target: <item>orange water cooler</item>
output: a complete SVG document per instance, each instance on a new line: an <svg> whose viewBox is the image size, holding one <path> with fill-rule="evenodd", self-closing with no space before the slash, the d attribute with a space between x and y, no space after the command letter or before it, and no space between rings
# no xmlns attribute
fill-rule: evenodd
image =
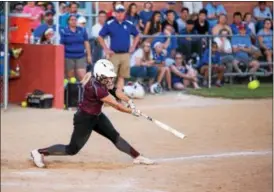
<svg viewBox="0 0 274 192"><path fill-rule="evenodd" d="M29 18L32 17L28 14L10 14L9 19L10 19L9 23L10 27L15 27L18 29L10 31L9 38L10 36L10 43L24 43L25 39L25 36L27 32L30 37L31 29L31 24L32 20Z"/></svg>

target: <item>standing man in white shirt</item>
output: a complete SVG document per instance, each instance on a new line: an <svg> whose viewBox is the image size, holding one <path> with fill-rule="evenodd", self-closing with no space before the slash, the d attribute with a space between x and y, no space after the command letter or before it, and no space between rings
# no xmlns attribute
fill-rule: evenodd
<svg viewBox="0 0 274 192"><path fill-rule="evenodd" d="M93 59L93 63L94 63L98 60L104 57L104 53L102 48L98 41L97 40L98 35L99 37L99 33L105 23L107 19L107 14L104 10L100 10L98 16L98 22L94 25L92 27L92 31L91 29L92 36L94 40L93 41ZM109 38L108 36L105 40L105 42L108 46L109 44Z"/></svg>

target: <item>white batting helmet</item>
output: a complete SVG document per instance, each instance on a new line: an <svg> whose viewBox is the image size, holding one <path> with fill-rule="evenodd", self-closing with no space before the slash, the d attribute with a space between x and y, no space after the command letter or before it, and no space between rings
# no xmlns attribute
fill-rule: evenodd
<svg viewBox="0 0 274 192"><path fill-rule="evenodd" d="M136 82L132 85L128 85L124 86L124 92L128 97L136 99L143 99L145 95L145 91L142 85L137 82Z"/></svg>
<svg viewBox="0 0 274 192"><path fill-rule="evenodd" d="M114 67L112 63L108 60L104 59L101 59L97 61L94 66L93 73L95 78L107 77L111 77L113 78L117 76L115 72L114 71Z"/></svg>

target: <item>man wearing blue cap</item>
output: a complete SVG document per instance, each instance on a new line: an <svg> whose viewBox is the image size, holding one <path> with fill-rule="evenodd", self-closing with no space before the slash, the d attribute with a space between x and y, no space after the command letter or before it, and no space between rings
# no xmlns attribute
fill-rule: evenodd
<svg viewBox="0 0 274 192"><path fill-rule="evenodd" d="M113 63L115 68L115 72L118 76L117 80L116 89L122 90L124 86L124 78L130 78L130 67L129 63L130 59L130 55L135 49L138 43L140 38L136 26L135 27L131 21L125 20L125 7L120 4L115 7L115 18L109 21L104 25L99 34L98 40L100 44L103 48L108 59ZM110 36L110 48L106 46L104 39L106 36ZM134 37L132 45L130 47L130 36L133 35Z"/></svg>

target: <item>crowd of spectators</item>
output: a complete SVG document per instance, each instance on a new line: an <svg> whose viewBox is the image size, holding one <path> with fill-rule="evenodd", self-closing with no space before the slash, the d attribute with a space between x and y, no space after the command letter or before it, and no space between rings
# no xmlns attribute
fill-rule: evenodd
<svg viewBox="0 0 274 192"><path fill-rule="evenodd" d="M97 23L92 27L90 36L85 30L86 18L79 13L77 3L73 2L67 3L59 2L59 9L60 15L59 20L61 43L65 45L66 67L66 76L70 77L75 75L74 68L79 79L84 75L85 64L93 63L104 57L109 57L112 62L120 66L121 79L132 77L143 80L148 79L149 86L155 83L161 84L164 82L167 90L175 89L180 90L190 85L196 88L200 88L198 84L198 73L203 77L202 85L207 87L209 56L211 54L212 72L217 75L216 86L222 86L225 72L237 72L243 75L247 71L254 73L260 68L260 61L267 61L269 64L266 70L272 73L273 43L273 28L272 11L264 1L260 1L253 11L244 13L240 10L234 13L232 23L228 23L226 7L220 2L207 2L204 7L202 2L183 2L180 13L175 10L176 1L168 1L165 7L156 11L152 2L144 2L143 7L138 7L137 3L130 3L126 8L123 1L112 2L112 9L99 11ZM25 5L19 3L14 5L13 13L30 13L33 21L32 25L35 37L45 44L51 43L50 39L54 37L53 33L56 29L53 19L56 12L52 3L35 2L29 2ZM208 35L220 35L220 37L214 37L210 53L208 38L196 35ZM113 57L114 54L129 53L129 55ZM88 37L93 37L91 48L88 42ZM193 35L186 37L176 37L176 35ZM139 34L145 35L139 41ZM120 78L120 86L125 85ZM125 45L129 40L131 45ZM195 56L195 62L193 62L193 53ZM122 25L124 31L119 30ZM115 31L122 32L117 35ZM130 68L129 73L127 67Z"/></svg>

